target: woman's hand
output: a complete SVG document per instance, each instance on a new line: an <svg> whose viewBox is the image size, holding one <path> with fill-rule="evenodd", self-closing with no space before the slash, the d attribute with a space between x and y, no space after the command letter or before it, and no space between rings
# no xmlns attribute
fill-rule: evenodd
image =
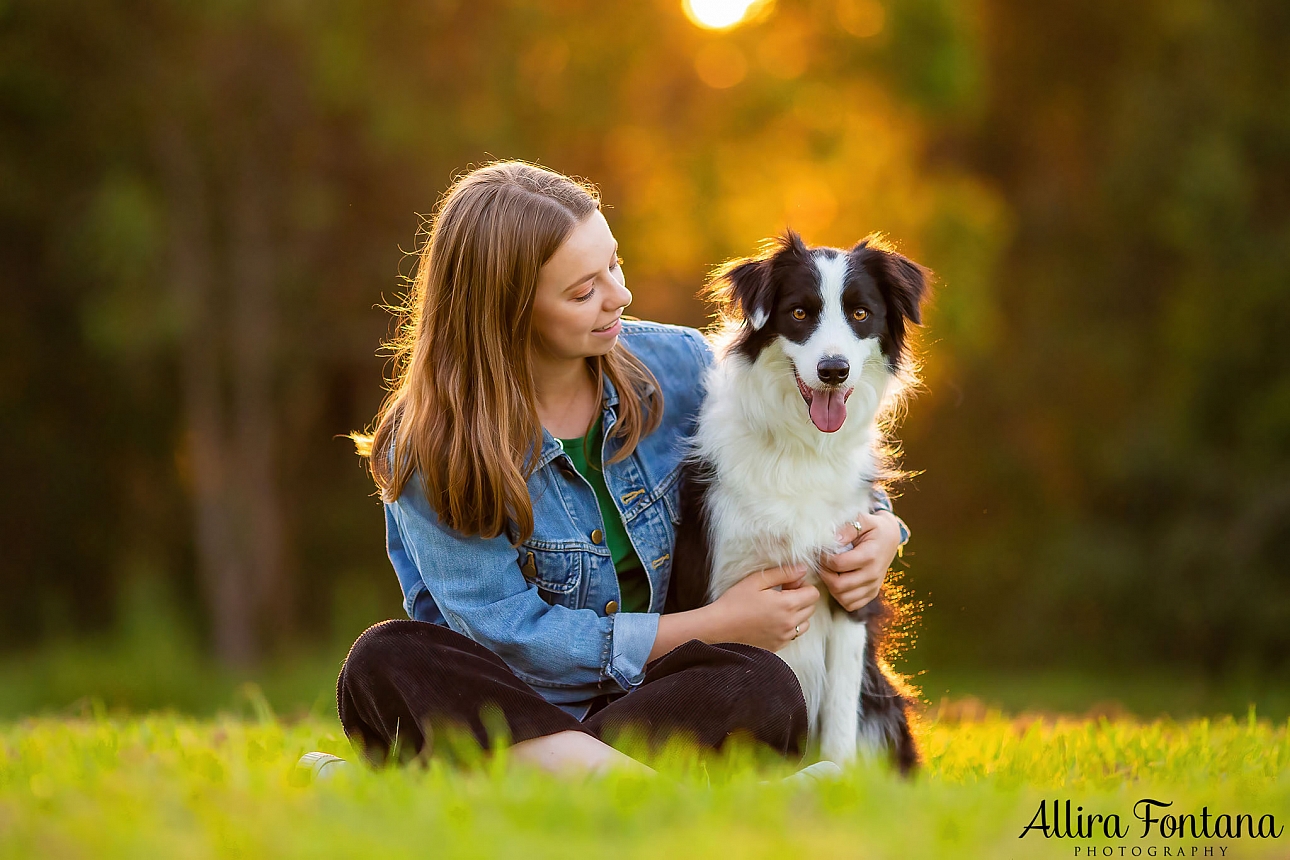
<svg viewBox="0 0 1290 860"><path fill-rule="evenodd" d="M843 544L853 544L853 548L834 554L823 554L820 574L821 580L838 603L848 612L864 607L877 596L897 550L900 539L900 528L896 516L885 509L872 513L861 513L855 518L863 528L859 532L849 523L843 526L837 535Z"/></svg>
<svg viewBox="0 0 1290 860"><path fill-rule="evenodd" d="M741 642L773 651L777 650L809 628L810 618L821 595L817 587L803 583L808 568L804 565L789 565L754 572L730 588L708 607L712 624L720 638L712 641L728 641Z"/></svg>

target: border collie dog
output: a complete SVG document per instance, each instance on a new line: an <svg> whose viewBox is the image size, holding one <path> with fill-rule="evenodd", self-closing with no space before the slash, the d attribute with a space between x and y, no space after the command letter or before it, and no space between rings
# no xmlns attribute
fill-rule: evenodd
<svg viewBox="0 0 1290 860"><path fill-rule="evenodd" d="M715 274L708 293L721 304L724 324L715 335L716 360L704 379L705 397L682 469L680 516L667 611L692 609L712 601L753 570L796 563L809 564L808 583L816 583L820 554L841 551L835 533L858 512L871 510L871 486L883 471L885 442L877 419L899 399L910 361L906 327L921 322L920 309L931 273L870 235L848 251L825 247L808 248L791 229L757 257L730 262ZM849 614L826 594L804 632L778 651L800 680L810 716L811 740L818 741L821 757L843 764L863 755L885 753L904 774L920 761L906 714L912 702L884 666L881 635L888 608L883 597Z"/></svg>

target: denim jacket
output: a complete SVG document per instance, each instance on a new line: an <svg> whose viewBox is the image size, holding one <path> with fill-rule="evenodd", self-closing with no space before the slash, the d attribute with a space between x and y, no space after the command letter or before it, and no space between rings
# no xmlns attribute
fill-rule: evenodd
<svg viewBox="0 0 1290 860"><path fill-rule="evenodd" d="M663 391L664 410L660 425L626 459L604 466L604 478L652 588L648 612L618 612L619 588L593 488L573 467L560 442L545 430L536 467L528 481L534 516L534 535L516 550L506 532L492 539L466 536L442 524L427 501L417 472L397 501L385 504L388 553L404 593L404 610L414 619L446 625L490 649L543 697L581 720L597 695L618 695L640 684L655 639L668 585L678 516L680 459L699 412L702 373L713 361L712 349L698 330L674 325L624 319L619 342L651 369ZM605 437L617 421L618 393L605 377L602 422ZM622 441L602 439L603 462L610 458ZM890 510L890 501L879 490L874 505ZM902 521L902 545L909 535Z"/></svg>

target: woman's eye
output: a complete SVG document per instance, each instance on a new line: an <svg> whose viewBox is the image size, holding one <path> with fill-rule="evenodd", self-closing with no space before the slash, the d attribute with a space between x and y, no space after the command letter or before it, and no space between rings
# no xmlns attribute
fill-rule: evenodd
<svg viewBox="0 0 1290 860"><path fill-rule="evenodd" d="M857 321L865 321L869 315L868 309L862 308L856 308L852 313L853 319Z"/></svg>
<svg viewBox="0 0 1290 860"><path fill-rule="evenodd" d="M794 319L800 321L805 319L807 315L805 310L801 307L792 309L792 315Z"/></svg>
<svg viewBox="0 0 1290 860"><path fill-rule="evenodd" d="M580 302L584 302L591 298L591 296L595 293L595 289L593 288L583 295L574 297L574 301Z"/></svg>
<svg viewBox="0 0 1290 860"><path fill-rule="evenodd" d="M611 267L611 271L613 269L620 268L624 262L621 257L616 257L615 261Z"/></svg>

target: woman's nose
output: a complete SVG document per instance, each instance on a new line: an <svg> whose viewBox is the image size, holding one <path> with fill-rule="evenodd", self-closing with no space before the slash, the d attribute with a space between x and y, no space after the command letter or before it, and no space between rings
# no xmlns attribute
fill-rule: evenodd
<svg viewBox="0 0 1290 860"><path fill-rule="evenodd" d="M615 309L628 306L631 302L633 297L631 292L624 286L626 285L614 277L613 282L615 289L606 292L606 297L610 308Z"/></svg>

